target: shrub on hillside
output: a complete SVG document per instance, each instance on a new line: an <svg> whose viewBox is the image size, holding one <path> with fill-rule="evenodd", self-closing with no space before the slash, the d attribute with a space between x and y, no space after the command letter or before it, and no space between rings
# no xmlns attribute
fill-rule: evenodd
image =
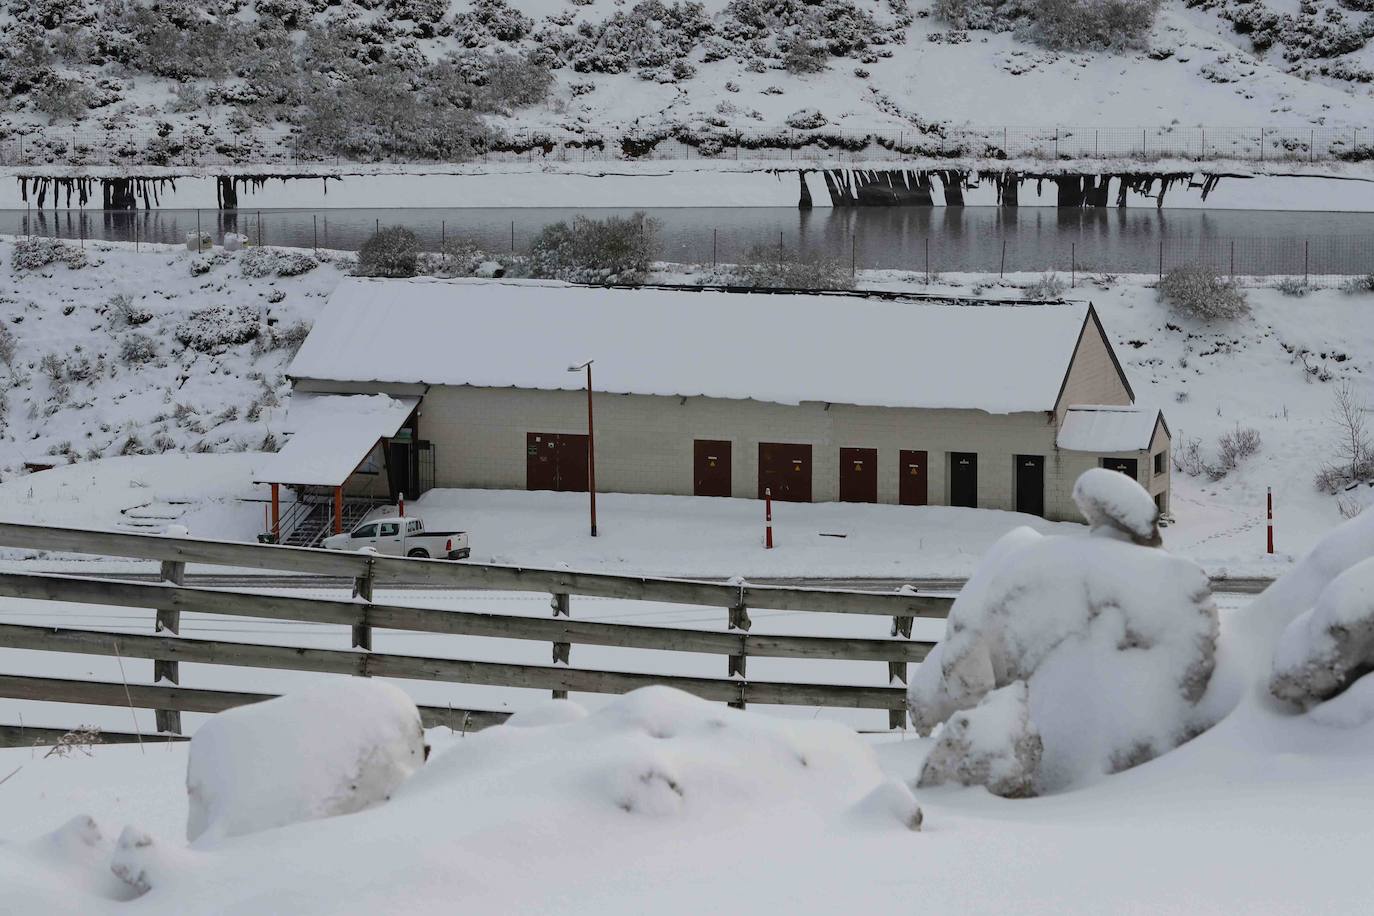
<svg viewBox="0 0 1374 916"><path fill-rule="evenodd" d="M1066 286L1059 275L1053 272L1047 272L1023 289L1023 297L1029 300L1053 300L1061 298L1066 289Z"/></svg>
<svg viewBox="0 0 1374 916"><path fill-rule="evenodd" d="M1139 48L1147 46L1158 8L1158 0L936 0L934 10L936 17L958 29L978 29L994 31L1014 31L1026 39L1054 49L1085 50Z"/></svg>
<svg viewBox="0 0 1374 916"><path fill-rule="evenodd" d="M530 260L530 276L588 283L641 283L658 252L658 223L640 212L628 217L613 216L601 219L578 216L571 223L561 222L545 226L534 242Z"/></svg>
<svg viewBox="0 0 1374 916"><path fill-rule="evenodd" d="M802 252L781 246L757 245L749 250L733 274L732 282L739 285L763 288L808 289L850 289L855 285L850 266L838 259L816 253Z"/></svg>
<svg viewBox="0 0 1374 916"><path fill-rule="evenodd" d="M195 311L175 327L174 336L180 343L198 352L208 352L224 347L246 343L257 337L260 332L258 311L246 306L212 306Z"/></svg>
<svg viewBox="0 0 1374 916"><path fill-rule="evenodd" d="M1211 268L1197 264L1181 266L1168 272L1158 284L1158 296L1181 314L1204 321L1219 321L1232 320L1248 314L1250 307L1244 291L1235 280L1222 278Z"/></svg>
<svg viewBox="0 0 1374 916"><path fill-rule="evenodd" d="M55 263L63 263L71 269L78 269L88 264L84 249L68 245L56 239L29 236L18 239L14 242L11 264L13 271L28 271L37 270Z"/></svg>
<svg viewBox="0 0 1374 916"><path fill-rule="evenodd" d="M130 334L121 341L120 348L120 359L126 364L132 365L145 363L151 361L157 357L157 350L155 341L147 335L135 332Z"/></svg>
<svg viewBox="0 0 1374 916"><path fill-rule="evenodd" d="M355 275L369 277L412 277L416 275L419 253L417 236L406 227L382 227L368 239L359 250Z"/></svg>
<svg viewBox="0 0 1374 916"><path fill-rule="evenodd" d="M128 293L120 293L112 297L108 303L109 312L118 320L129 326L138 326L146 323L151 320L153 316L151 310L141 303L135 301Z"/></svg>

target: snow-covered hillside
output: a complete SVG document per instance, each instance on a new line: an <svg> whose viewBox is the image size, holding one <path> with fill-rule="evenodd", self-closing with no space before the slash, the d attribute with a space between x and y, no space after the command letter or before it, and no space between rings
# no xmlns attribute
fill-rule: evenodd
<svg viewBox="0 0 1374 916"><path fill-rule="evenodd" d="M14 243L0 240L0 314L14 353L0 361L5 409L0 426L0 477L16 484L28 465L58 465L104 457L171 452L239 452L272 449L284 441L289 388L283 374L295 345L350 262L349 257L275 249L202 255L179 248L86 247L83 267L54 262L36 270L14 269ZM1227 324L1208 326L1174 314L1157 300L1152 278L1091 275L1066 295L1094 301L1141 402L1163 408L1179 449L1167 542L1172 550L1204 561L1210 572L1261 572L1265 487L1276 488L1278 552L1294 556L1365 501L1367 487L1335 497L1315 490L1315 472L1337 458L1339 431L1330 420L1338 388L1348 382L1358 404L1374 404L1374 329L1365 317L1374 295L1327 288L1294 297L1271 287L1249 289L1252 315ZM860 275L860 286L1011 297L1038 278L946 275L927 287L924 276L872 271ZM118 478L124 490L158 471L71 478L55 491L36 480L21 489L27 518L46 500L70 503L61 519L77 524L81 502L59 498ZM177 466L162 477L156 501L179 500L193 493L203 472ZM251 460L226 471L242 482L236 491L218 471L205 498L261 497L250 484ZM1224 468L1220 439L1250 429L1258 435L1259 450ZM214 507L211 515L245 537L255 532L261 515ZM709 269L660 264L660 278L679 282L719 278ZM455 511L510 514L511 504L458 499ZM517 539L482 546L507 561L527 562ZM578 508L570 501L560 523L576 528ZM703 534L726 517L703 517ZM646 525L657 508L645 506L625 510L646 513ZM839 523L818 517L806 526Z"/></svg>
<svg viewBox="0 0 1374 916"><path fill-rule="evenodd" d="M191 149L239 162L308 156L453 160L490 147L540 145L542 137L608 142L633 155L672 135L709 149L713 132L745 132L769 147L788 129L918 131L938 145L945 125L1125 127L1140 126L1360 127L1374 123L1368 46L1374 23L1358 4L1328 0L1192 0L1120 0L1061 3L1045 0L709 0L704 3L649 0L234 0L225 4L49 0L8 3L0 20L0 82L12 104L0 120L0 138L30 133L26 161L75 161L107 146L120 161L166 164ZM1346 151L1362 146L1353 133Z"/></svg>

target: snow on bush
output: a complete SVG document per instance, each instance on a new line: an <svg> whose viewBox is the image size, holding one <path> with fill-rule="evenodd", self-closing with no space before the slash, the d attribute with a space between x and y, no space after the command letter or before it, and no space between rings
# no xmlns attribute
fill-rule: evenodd
<svg viewBox="0 0 1374 916"><path fill-rule="evenodd" d="M243 251L239 258L239 268L242 275L251 278L262 278L270 276L287 277L300 276L318 267L318 260L306 252L292 250L255 247Z"/></svg>
<svg viewBox="0 0 1374 916"><path fill-rule="evenodd" d="M1156 511L1149 495L1123 474L1106 471L1084 475L1074 493L1094 528L1088 536L1043 536L1026 527L1011 531L992 548L952 606L944 639L916 671L908 692L913 724L926 734L964 710L971 710L941 743L945 750L932 759L931 780L988 778L992 789L1024 794L1058 790L1095 777L1134 766L1182 743L1200 726L1196 706L1207 688L1215 663L1218 620L1206 573L1192 562L1132 541L1153 542ZM988 694L1016 684L1025 685L1028 717L1024 723L1013 712L1015 691L979 707ZM1043 751L1027 782L1014 777L1013 760L1030 764L1033 733L1039 735Z"/></svg>
<svg viewBox="0 0 1374 916"><path fill-rule="evenodd" d="M248 306L211 306L194 312L175 326L174 336L182 344L199 352L209 352L225 347L245 343L257 337L260 331L258 311Z"/></svg>
<svg viewBox="0 0 1374 916"><path fill-rule="evenodd" d="M1030 300L1056 300L1061 298L1067 287L1055 272L1046 272L1039 278L1031 283L1023 289L1023 298Z"/></svg>
<svg viewBox="0 0 1374 916"><path fill-rule="evenodd" d="M354 273L359 276L400 278L416 276L419 255L417 238L412 231L404 227L395 226L381 228L365 241L358 253L357 265Z"/></svg>
<svg viewBox="0 0 1374 916"><path fill-rule="evenodd" d="M81 248L67 244L57 239L30 236L14 240L11 258L11 266L13 271L36 271L55 263L61 263L72 269L78 269L86 266L88 262L85 251Z"/></svg>
<svg viewBox="0 0 1374 916"><path fill-rule="evenodd" d="M1374 557L1358 563L1341 573L1323 589L1314 605L1294 619L1285 629L1276 647L1269 687L1274 696L1306 708L1334 697L1360 678L1374 670Z"/></svg>
<svg viewBox="0 0 1374 916"><path fill-rule="evenodd" d="M534 241L529 262L530 276L586 283L641 283L658 253L658 223L640 212L627 217L610 216L602 220L578 215L571 223L561 222L545 226Z"/></svg>
<svg viewBox="0 0 1374 916"><path fill-rule="evenodd" d="M777 245L756 245L751 247L731 273L730 283L741 286L808 290L853 288L855 282L851 264L818 252L802 252Z"/></svg>
<svg viewBox="0 0 1374 916"><path fill-rule="evenodd" d="M922 787L951 783L986 786L993 794L1010 798L1028 797L1035 794L1035 782L1043 751L1042 739L1030 720L1029 690L1025 681L1018 680L986 694L975 708L956 713L948 720L924 763L918 784Z"/></svg>
<svg viewBox="0 0 1374 916"><path fill-rule="evenodd" d="M792 128L806 130L819 128L824 126L829 122L819 110L812 108L807 108L792 112L785 119L785 123Z"/></svg>
<svg viewBox="0 0 1374 916"><path fill-rule="evenodd" d="M1158 296L1181 314L1206 322L1232 320L1248 315L1250 308L1245 292L1234 279L1223 279L1209 267L1195 264L1178 267L1165 274L1158 286Z"/></svg>
<svg viewBox="0 0 1374 916"><path fill-rule="evenodd" d="M190 745L187 778L188 810L187 839L202 844L298 822L356 812L384 802L424 763L427 752L419 714L413 702L395 686L362 678L337 679L260 703L236 708L217 715L195 732Z"/></svg>
<svg viewBox="0 0 1374 916"><path fill-rule="evenodd" d="M1055 49L1084 50L1142 48L1147 46L1159 5L1158 0L936 0L934 11L936 16L958 29L982 29L999 32L1014 31L1018 37Z"/></svg>

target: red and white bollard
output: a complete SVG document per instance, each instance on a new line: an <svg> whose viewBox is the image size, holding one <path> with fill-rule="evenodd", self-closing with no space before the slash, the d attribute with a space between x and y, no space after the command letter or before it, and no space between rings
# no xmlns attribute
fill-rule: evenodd
<svg viewBox="0 0 1374 916"><path fill-rule="evenodd" d="M766 524L765 535L765 545L766 549L770 549L774 548L773 537L771 503L771 488L765 488L765 520Z"/></svg>
<svg viewBox="0 0 1374 916"><path fill-rule="evenodd" d="M1267 487L1267 553L1272 555L1274 551L1273 503L1272 487Z"/></svg>
<svg viewBox="0 0 1374 916"><path fill-rule="evenodd" d="M398 513L399 517L404 518L405 516L405 497L403 492L398 495Z"/></svg>

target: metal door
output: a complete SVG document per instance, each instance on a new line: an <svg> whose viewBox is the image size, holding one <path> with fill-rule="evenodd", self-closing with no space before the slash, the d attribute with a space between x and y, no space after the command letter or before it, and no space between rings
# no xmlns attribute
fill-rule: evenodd
<svg viewBox="0 0 1374 916"><path fill-rule="evenodd" d="M558 443L557 452L557 485L554 489L565 492L587 492L589 485L588 437L584 434L559 434L555 437Z"/></svg>
<svg viewBox="0 0 1374 916"><path fill-rule="evenodd" d="M527 490L556 490L558 481L558 443L556 434L527 433Z"/></svg>
<svg viewBox="0 0 1374 916"><path fill-rule="evenodd" d="M840 448L839 484L839 500L843 502L870 503L877 503L877 450L869 448Z"/></svg>
<svg viewBox="0 0 1374 916"><path fill-rule="evenodd" d="M775 500L794 502L810 502L812 498L812 446L807 444L759 443L758 496L762 498L768 489Z"/></svg>
<svg viewBox="0 0 1374 916"><path fill-rule="evenodd" d="M899 457L899 501L901 505L918 506L928 505L927 469L928 465L928 453L923 450L901 450Z"/></svg>
<svg viewBox="0 0 1374 916"><path fill-rule="evenodd" d="M1044 456L1034 455L1017 455L1015 459L1015 489L1016 511L1043 517L1044 513Z"/></svg>
<svg viewBox="0 0 1374 916"><path fill-rule="evenodd" d="M699 440L694 440L693 471L694 484L693 491L695 496L724 497L731 497L731 442L727 440Z"/></svg>
<svg viewBox="0 0 1374 916"><path fill-rule="evenodd" d="M1133 458L1102 458L1101 463L1102 467L1110 470L1114 470L1124 474L1134 480L1139 480L1138 473L1138 460Z"/></svg>
<svg viewBox="0 0 1374 916"><path fill-rule="evenodd" d="M950 491L950 506L977 507L977 453L950 453L949 469Z"/></svg>

